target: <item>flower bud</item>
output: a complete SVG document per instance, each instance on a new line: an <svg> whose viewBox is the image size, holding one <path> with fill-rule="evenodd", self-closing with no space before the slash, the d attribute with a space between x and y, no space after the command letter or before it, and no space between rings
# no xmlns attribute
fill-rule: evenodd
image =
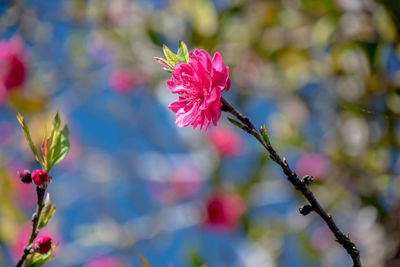
<svg viewBox="0 0 400 267"><path fill-rule="evenodd" d="M48 181L48 175L46 171L42 170L36 170L32 172L32 179L36 185L40 186L41 185Z"/></svg>
<svg viewBox="0 0 400 267"><path fill-rule="evenodd" d="M52 240L50 237L46 236L41 236L35 239L33 246L34 250L42 254L48 253L52 246Z"/></svg>
<svg viewBox="0 0 400 267"><path fill-rule="evenodd" d="M18 172L19 177L22 182L28 184L32 182L32 178L31 173L29 170L25 170L21 172Z"/></svg>

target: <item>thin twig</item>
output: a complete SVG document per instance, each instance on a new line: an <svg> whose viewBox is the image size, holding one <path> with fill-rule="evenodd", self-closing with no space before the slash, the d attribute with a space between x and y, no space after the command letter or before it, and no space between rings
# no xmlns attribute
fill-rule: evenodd
<svg viewBox="0 0 400 267"><path fill-rule="evenodd" d="M46 185L41 185L43 186L38 186L36 187L37 195L37 201L36 212L33 214L32 219L32 226L30 236L26 245L24 249L23 254L15 267L21 267L25 261L27 256L31 253L30 252L32 245L33 240L37 237L39 231L38 230L39 221L41 213L43 209L44 205L43 201L46 189Z"/></svg>
<svg viewBox="0 0 400 267"><path fill-rule="evenodd" d="M310 190L308 186L311 180L308 176L307 179L300 179L294 171L292 171L285 158L281 158L269 142L267 143L260 134L249 119L238 111L228 103L225 99L221 97L222 106L220 111L228 112L237 118L244 125L238 126L246 132L254 136L263 146L268 152L270 158L280 166L288 179L299 192L308 200L309 204L300 209L301 214L306 215L313 211L319 215L325 222L340 244L344 247L347 252L352 258L354 267L361 267L360 253L357 247L338 227L331 215L326 212Z"/></svg>

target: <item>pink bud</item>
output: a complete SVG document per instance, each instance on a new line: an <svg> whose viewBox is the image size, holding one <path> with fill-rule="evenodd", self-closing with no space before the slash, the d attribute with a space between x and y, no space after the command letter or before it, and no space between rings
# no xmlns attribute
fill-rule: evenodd
<svg viewBox="0 0 400 267"><path fill-rule="evenodd" d="M52 244L52 240L50 237L46 236L40 236L34 241L33 248L40 253L43 254L47 253L51 248Z"/></svg>
<svg viewBox="0 0 400 267"><path fill-rule="evenodd" d="M36 185L40 186L41 185L46 182L47 182L48 178L48 175L46 171L42 170L36 170L32 172L32 179Z"/></svg>

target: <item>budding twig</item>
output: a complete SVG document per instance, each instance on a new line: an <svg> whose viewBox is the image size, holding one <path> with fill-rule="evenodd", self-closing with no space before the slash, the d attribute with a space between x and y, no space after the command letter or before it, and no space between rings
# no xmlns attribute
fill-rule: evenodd
<svg viewBox="0 0 400 267"><path fill-rule="evenodd" d="M270 158L280 166L287 178L300 193L307 199L309 203L301 208L300 209L300 213L305 216L306 215L313 211L319 215L325 222L337 240L345 249L351 257L353 261L353 267L361 267L360 252L356 245L352 242L350 238L343 233L338 227L331 215L326 212L307 186L312 182L312 176L306 176L300 179L294 171L293 172L285 158L281 158L272 146L270 142L266 142L249 119L234 108L222 97L221 98L222 106L220 111L228 112L237 118L243 125L237 125L238 122L234 120L230 119L231 122L248 133L254 136L263 146L267 151Z"/></svg>
<svg viewBox="0 0 400 267"><path fill-rule="evenodd" d="M32 224L30 236L28 240L27 245L25 246L23 254L18 262L15 267L21 267L25 261L27 256L31 253L31 249L33 240L37 237L39 231L38 230L39 220L44 206L44 202L43 202L47 186L46 185L36 186L37 196L37 203L36 210L32 217Z"/></svg>

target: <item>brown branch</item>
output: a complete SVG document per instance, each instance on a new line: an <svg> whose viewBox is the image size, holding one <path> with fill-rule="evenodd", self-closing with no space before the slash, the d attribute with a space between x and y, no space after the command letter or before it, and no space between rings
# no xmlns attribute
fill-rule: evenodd
<svg viewBox="0 0 400 267"><path fill-rule="evenodd" d="M41 185L43 186L38 186L36 187L37 195L37 201L36 212L33 214L32 219L32 226L30 236L26 245L24 248L23 254L15 267L21 267L25 261L27 256L31 253L32 243L37 236L39 232L38 228L40 216L43 209L44 205L43 201L47 185Z"/></svg>
<svg viewBox="0 0 400 267"><path fill-rule="evenodd" d="M301 180L294 171L292 171L285 158L281 158L269 142L266 142L249 119L238 111L228 103L225 99L221 97L222 106L220 111L228 112L237 118L244 125L239 125L239 127L256 138L263 146L269 154L269 157L281 167L283 172L296 189L307 199L309 203L300 209L300 213L305 216L313 211L319 215L325 222L340 244L344 247L347 252L352 258L354 267L361 267L360 253L357 247L338 227L331 215L326 212L310 190L308 186L312 179L308 175Z"/></svg>

